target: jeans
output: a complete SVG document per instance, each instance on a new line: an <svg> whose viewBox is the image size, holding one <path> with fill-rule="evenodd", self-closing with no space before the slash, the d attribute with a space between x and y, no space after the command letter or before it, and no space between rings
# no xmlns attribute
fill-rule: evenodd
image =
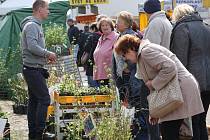
<svg viewBox="0 0 210 140"><path fill-rule="evenodd" d="M47 115L47 110L50 103L50 97L46 83L46 81L42 74L41 69L27 67L23 67L23 74L25 79L28 86L28 93L29 97L28 108L27 119L28 117L29 138L34 138L41 139L43 132L45 128L45 123Z"/></svg>
<svg viewBox="0 0 210 140"><path fill-rule="evenodd" d="M87 76L88 84L89 87L99 87L99 85L97 81L95 80L93 80L93 76Z"/></svg>
<svg viewBox="0 0 210 140"><path fill-rule="evenodd" d="M160 140L160 138L159 125L151 125L149 122L149 114L148 110L141 110L143 111L139 111L135 113L135 118L136 124L139 124L139 127L133 127L136 128L132 130L132 133L134 137L134 140ZM139 128L141 129L138 129Z"/></svg>
<svg viewBox="0 0 210 140"><path fill-rule="evenodd" d="M206 91L201 93L201 99L203 104L204 110L204 112L200 114L196 115L192 117L193 133L193 139L191 140L208 140L208 134L206 126L206 118L210 103L210 91Z"/></svg>
<svg viewBox="0 0 210 140"><path fill-rule="evenodd" d="M162 140L179 140L179 132L181 125L183 121L183 119L179 119L179 120L168 121L162 122L160 126L161 126L161 128Z"/></svg>

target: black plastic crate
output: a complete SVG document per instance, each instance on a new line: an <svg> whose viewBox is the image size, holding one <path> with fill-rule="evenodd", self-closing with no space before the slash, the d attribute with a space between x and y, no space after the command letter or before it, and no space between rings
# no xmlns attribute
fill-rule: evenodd
<svg viewBox="0 0 210 140"><path fill-rule="evenodd" d="M4 91L0 91L0 100L2 100L9 99L9 95L8 92Z"/></svg>

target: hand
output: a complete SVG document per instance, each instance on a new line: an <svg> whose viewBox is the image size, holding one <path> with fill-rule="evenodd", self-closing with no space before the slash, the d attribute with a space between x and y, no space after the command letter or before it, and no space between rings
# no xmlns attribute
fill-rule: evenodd
<svg viewBox="0 0 210 140"><path fill-rule="evenodd" d="M128 73L130 73L130 70L127 68L126 67L123 71L123 72Z"/></svg>
<svg viewBox="0 0 210 140"><path fill-rule="evenodd" d="M126 98L122 103L122 105L126 107L127 109L128 107L128 100Z"/></svg>
<svg viewBox="0 0 210 140"><path fill-rule="evenodd" d="M48 61L49 59L50 63L52 63L56 62L56 58L57 58L55 53L51 52L50 52L48 56Z"/></svg>
<svg viewBox="0 0 210 140"><path fill-rule="evenodd" d="M149 89L150 91L154 90L154 89L152 85L152 80L148 80L146 83L146 85Z"/></svg>
<svg viewBox="0 0 210 140"><path fill-rule="evenodd" d="M152 125L156 125L158 122L159 118L152 118L150 115L149 117L149 123Z"/></svg>

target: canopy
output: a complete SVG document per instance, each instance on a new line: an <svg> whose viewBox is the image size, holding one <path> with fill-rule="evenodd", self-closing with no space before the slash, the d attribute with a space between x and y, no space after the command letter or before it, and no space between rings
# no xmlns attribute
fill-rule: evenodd
<svg viewBox="0 0 210 140"><path fill-rule="evenodd" d="M7 0L1 4L0 7L0 15L5 15L11 11L23 8L31 8L33 3L35 0ZM62 0L50 0L50 2L60 1L64 1Z"/></svg>
<svg viewBox="0 0 210 140"><path fill-rule="evenodd" d="M0 22L0 50L0 54L3 60L5 60L6 67L8 67L11 72L9 73L14 74L18 72L19 72L20 68L21 62L20 58L15 58L13 57L18 56L20 57L19 45L21 28L20 29L20 24L23 19L28 16L32 15L32 9L30 8L23 8L18 10L14 10L10 12L6 15L3 18L2 22ZM57 1L59 2L54 2L49 5L50 14L48 18L44 23L44 25L45 25L51 22L54 23L62 24L66 27L66 14L70 7L69 2L67 1ZM30 1L28 0L20 0L23 1Z"/></svg>

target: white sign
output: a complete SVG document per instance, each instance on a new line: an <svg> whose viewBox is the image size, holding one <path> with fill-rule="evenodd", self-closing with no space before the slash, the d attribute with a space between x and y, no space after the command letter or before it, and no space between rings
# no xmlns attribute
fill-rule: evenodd
<svg viewBox="0 0 210 140"><path fill-rule="evenodd" d="M4 129L7 121L7 119L1 119L0 117L0 138L4 137L3 136Z"/></svg>

